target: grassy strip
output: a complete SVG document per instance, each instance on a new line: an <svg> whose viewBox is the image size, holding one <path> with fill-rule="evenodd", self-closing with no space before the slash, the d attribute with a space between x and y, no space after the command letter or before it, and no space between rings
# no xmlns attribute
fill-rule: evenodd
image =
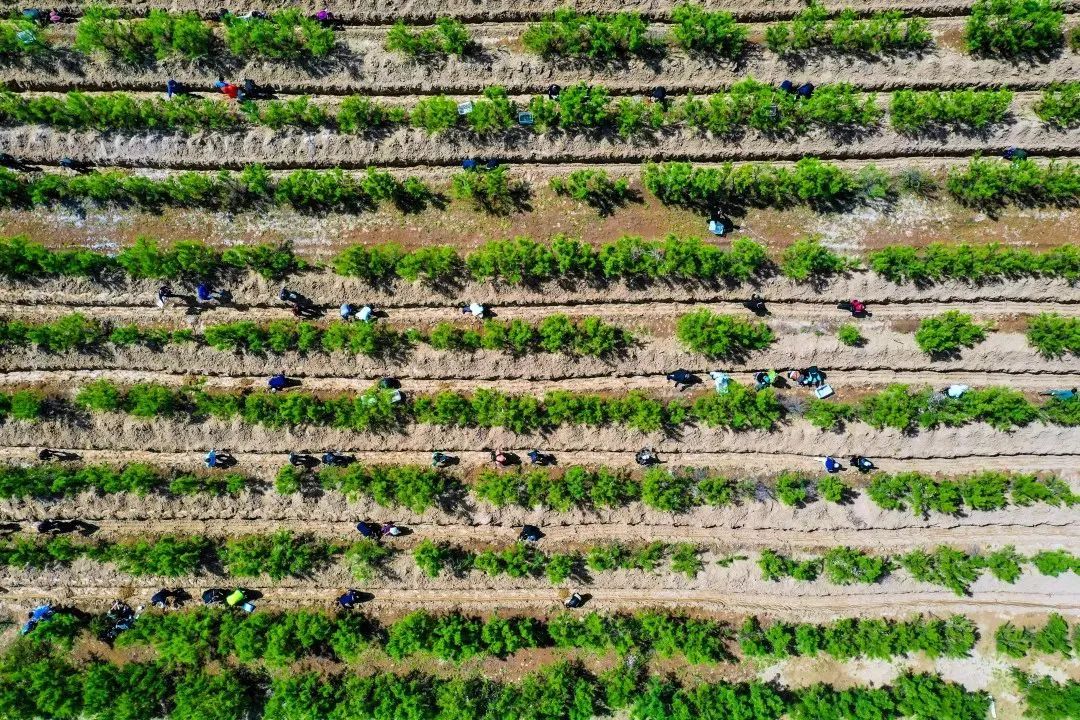
<svg viewBox="0 0 1080 720"><path fill-rule="evenodd" d="M995 633L995 644L998 652L1013 658L1019 659L1036 652L1048 655L1059 654L1065 658L1073 657L1074 645L1080 642L1080 635L1074 626L1070 641L1070 627L1065 618L1056 613L1051 613L1043 626L1036 629L1014 625L1011 621L999 626Z"/></svg>
<svg viewBox="0 0 1080 720"><path fill-rule="evenodd" d="M796 560L770 550L762 551L758 563L764 579L774 581L789 577L802 581L813 581L823 574L829 582L842 585L879 582L894 570L903 568L916 580L949 588L959 595L967 594L970 586L987 570L997 579L1012 584L1021 576L1023 563L1032 563L1041 574L1055 577L1070 571L1080 574L1080 557L1063 550L1043 551L1027 558L1018 554L1011 546L983 555L967 553L940 545L934 551L917 550L898 556L875 556L860 550L844 547L832 548L822 556Z"/></svg>
<svg viewBox="0 0 1080 720"><path fill-rule="evenodd" d="M416 329L396 330L377 323L335 321L323 325L284 319L260 325L249 321L207 325L200 336L187 329L175 331L137 325L115 325L74 313L47 323L29 323L17 320L0 320L0 347L35 347L46 352L91 351L107 343L120 347L140 345L157 351L174 344L199 343L218 350L262 354L294 351L306 354L344 352L374 356L401 355L422 341L439 350L473 352L481 349L496 350L519 355L546 352L604 357L625 349L633 339L630 333L591 316L576 321L563 314L551 315L535 326L518 319L508 322L488 319L478 328L463 328L447 322L439 323L429 334Z"/></svg>
<svg viewBox="0 0 1080 720"><path fill-rule="evenodd" d="M691 237L669 236L657 242L630 235L598 247L558 234L545 244L525 237L487 242L464 256L451 246L429 246L409 252L394 244L347 247L331 263L335 273L383 286L401 280L447 286L467 279L529 285L554 280L626 281L641 282L652 280L747 283L777 270L800 282L856 268L855 260L831 252L812 237L797 241L774 262L763 246L747 238L736 238L728 250ZM271 279L301 272L308 264L294 255L288 246L236 245L221 252L198 241L180 241L166 248L145 237L113 256L87 249L51 250L22 236L0 238L0 274L13 278L56 276L192 279L209 277L247 268ZM898 245L872 251L866 260L870 269L892 282L924 284L949 280L980 282L1030 276L1058 277L1072 281L1080 279L1080 249L1069 244L1040 253L991 243L982 245L936 243L920 249Z"/></svg>

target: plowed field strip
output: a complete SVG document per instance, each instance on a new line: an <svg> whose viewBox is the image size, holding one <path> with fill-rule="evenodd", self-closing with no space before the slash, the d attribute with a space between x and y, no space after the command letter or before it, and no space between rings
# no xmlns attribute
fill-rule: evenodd
<svg viewBox="0 0 1080 720"><path fill-rule="evenodd" d="M813 454L757 452L698 452L691 450L664 450L668 466L716 469L737 476L752 473L775 473L785 469L816 473L821 471L821 456ZM1019 472L1061 472L1080 479L1080 462L1075 454L1007 455L1003 456L971 456L919 459L916 468L922 473L947 475L969 473L987 470L1009 470ZM124 464L137 462L182 470L201 469L205 452L148 451L136 448L96 449L76 445L57 449L77 453L85 463ZM559 451L556 460L561 467L583 465L639 470L632 455L624 452L568 451ZM275 474L287 461L286 452L256 452L235 452L238 471L272 480ZM356 461L365 464L405 464L428 465L431 452L417 451L372 450L355 453ZM454 471L465 472L492 467L489 453L470 448L441 447L460 460ZM0 459L6 462L36 463L38 446L0 447ZM912 459L897 459L881 456L873 460L882 471L894 473L912 470ZM533 446L504 446L505 450L524 458ZM317 454L332 448L324 447L299 447ZM845 479L851 483L859 480L849 474Z"/></svg>
<svg viewBox="0 0 1080 720"><path fill-rule="evenodd" d="M566 163L639 163L652 160L680 160L704 162L784 160L794 162L809 154L824 159L876 160L927 157L964 159L976 153L999 154L1009 147L1023 147L1033 154L1049 157L1080 157L1080 133L1062 133L1030 118L1021 118L1011 125L994 128L980 135L955 134L910 138L889 130L879 130L858 139L816 131L802 138L778 140L752 131L737 142L719 142L696 132L669 128L645 139L624 141L613 135L535 135L521 131L487 141L468 135L430 136L416 129L398 129L383 138L370 139L328 132L306 133L299 132L277 133L264 128L235 133L201 133L193 135L149 133L127 135L61 131L34 126L0 129L0 148L28 163L57 163L61 157L116 167L207 170L241 167L257 162L278 170L337 167L358 170L371 166L406 168L425 166L459 167L463 156L496 157L506 164L559 165Z"/></svg>
<svg viewBox="0 0 1080 720"><path fill-rule="evenodd" d="M288 451L329 447L341 452L382 452L391 446L397 452L474 451L497 447L541 448L558 456L567 451L600 458L600 453L626 454L628 459L645 444L653 444L665 462L669 453L721 453L765 455L831 455L842 458L858 454L917 462L927 459L1027 457L1037 455L1080 457L1080 428L1048 426L1037 423L1005 433L981 424L906 433L890 429L876 430L858 422L849 425L843 433L822 432L803 420L791 420L774 432L730 431L688 425L669 436L660 431L647 433L623 427L586 428L566 425L544 432L517 434L502 428L458 428L409 424L398 432L376 433L324 427L301 426L285 429L214 420L197 423L159 419L149 421L113 414L96 414L76 423L45 421L30 423L9 420L0 426L0 445L15 447L47 447L176 452L205 452L210 447L225 448L235 453Z"/></svg>
<svg viewBox="0 0 1080 720"><path fill-rule="evenodd" d="M705 611L765 615L803 620L855 616L901 616L916 613L972 613L988 611L1004 617L1042 611L1064 613L1080 612L1079 592L1003 590L981 593L971 597L959 597L949 591L891 590L877 594L793 595L786 584L771 594L736 591L671 589L608 589L592 591L588 608L600 610L632 610L646 608L700 609ZM494 589L456 590L388 588L363 607L372 611L401 612L422 608L430 611L455 610L488 613L500 610L549 610L560 607L566 592L558 589ZM121 591L115 584L95 585L63 582L55 586L26 586L8 589L0 598L24 613L27 606L43 599L92 606L109 605ZM258 587L246 581L244 587L260 590L262 597L256 602L261 608L330 607L344 585L295 588L283 587ZM135 582L123 584L123 591L146 601L162 584Z"/></svg>
<svg viewBox="0 0 1080 720"><path fill-rule="evenodd" d="M696 527L650 524L586 524L544 525L545 536L538 546L549 553L613 542L640 543L644 541L693 542L722 547L726 553L770 549L809 553L836 546L871 548L875 552L905 552L918 548L948 545L959 547L1013 545L1023 554L1064 547L1075 547L1080 540L1080 526L1043 524L1032 527L1000 526L945 528L898 528L781 530L777 529L717 527ZM92 537L104 540L172 534L225 538L248 534L269 534L282 529L328 538L351 541L359 538L354 521L331 522L314 520L285 521L238 517L222 520L195 520L148 518L144 520L119 521L108 519L93 519L97 529ZM445 541L463 545L504 547L516 541L515 528L502 526L408 523L409 535L394 539L392 547L409 551L424 540Z"/></svg>
<svg viewBox="0 0 1080 720"><path fill-rule="evenodd" d="M402 390L408 394L433 393L444 390L468 393L480 389L495 389L505 393L532 394L538 396L556 390L614 394L637 391L656 396L679 397L662 369L655 373L636 375L600 375L592 377L573 376L557 380L496 378L484 379L442 378L438 379L400 378ZM938 387L947 384L964 384L975 387L999 384L1002 376L1007 374L1009 387L1032 391L1072 387L1080 376L1080 371L1069 373L1032 373L997 371L980 373L958 370L942 373L933 371L873 370L828 370L828 382L842 392L845 387L881 387L895 383ZM73 394L81 387L97 379L108 379L119 384L156 383L177 388L189 384L195 376L192 372L174 372L127 370L84 370L38 371L13 370L0 373L0 387L21 387L39 384L57 388L67 388ZM374 373L371 378L345 377L305 377L297 390L317 393L356 392L367 388L379 375ZM268 376L279 369L272 363L263 374L245 376L209 376L202 386L214 390L238 390L263 387ZM754 374L734 372L731 377L737 382L752 383ZM703 382L684 395L693 398L707 387ZM690 369L703 375L716 364ZM790 389L791 394L808 395L809 391Z"/></svg>

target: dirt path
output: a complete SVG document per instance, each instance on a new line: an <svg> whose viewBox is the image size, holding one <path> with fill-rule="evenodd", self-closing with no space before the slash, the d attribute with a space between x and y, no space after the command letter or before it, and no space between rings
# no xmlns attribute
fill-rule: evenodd
<svg viewBox="0 0 1080 720"><path fill-rule="evenodd" d="M345 31L338 51L331 59L305 66L256 61L224 68L194 68L182 62L169 61L150 67L121 69L107 61L61 51L53 64L47 59L35 65L13 63L0 70L0 84L17 89L60 90L73 89L100 90L117 89L163 91L163 78L171 77L190 87L205 87L221 72L282 91L319 94L413 94L422 91L476 92L492 83L504 86L511 93L542 93L552 82L565 86L581 81L644 94L660 83L673 93L711 91L750 75L771 84L793 76L813 79L815 83L849 81L867 89L1000 86L1021 90L1043 87L1054 81L1076 77L1080 68L1080 56L1067 52L1032 69L1031 64L976 58L951 47L937 45L920 54L876 59L811 53L796 66L756 46L741 65L673 53L656 63L635 59L603 65L550 61L516 51L513 41L525 25L504 24L473 27L473 35L483 48L479 58L451 59L423 66L383 49L384 29L353 29ZM931 21L931 31L939 37L959 34L964 24L964 18L945 18ZM763 32L758 26L751 33Z"/></svg>
<svg viewBox="0 0 1080 720"><path fill-rule="evenodd" d="M979 135L950 134L911 138L883 129L859 138L814 131L794 142L789 139L775 140L753 130L736 142L721 142L694 131L666 128L643 140L622 140L616 135L551 134L539 136L522 130L487 141L465 133L430 136L419 130L398 128L384 137L370 139L331 132L274 131L263 127L235 133L199 133L192 135L150 133L133 135L53 130L39 125L0 129L0 148L29 163L55 162L63 156L99 165L127 167L191 169L238 168L257 162L276 169L309 167L362 169L368 166L409 167L420 165L459 165L462 157L497 157L507 163L640 162L659 159L700 161L753 160L796 160L809 154L825 159L852 158L868 159L934 155L962 157L975 153L998 154L1008 147L1023 147L1033 154L1048 156L1080 156L1080 134L1053 130L1037 119L1022 117L1007 126L1000 126Z"/></svg>
<svg viewBox="0 0 1080 720"><path fill-rule="evenodd" d="M566 286L556 282L542 283L532 287L490 282L470 282L442 291L423 284L398 282L390 289L377 289L360 280L325 272L311 272L289 278L284 284L332 312L342 301L365 302L382 309L417 310L430 320L463 320L458 308L463 302L489 303L500 317L511 308L535 307L539 312L576 312L608 315L621 307L623 314L646 316L653 304L715 303L722 312L742 312L740 305L754 291L764 295L776 317L787 314L783 307L797 303L809 310L857 298L869 303L873 312L922 315L938 313L946 309L936 302L964 308L978 303L985 314L1008 313L1013 303L1025 303L1022 312L1036 309L1031 303L1043 303L1049 310L1071 314L1080 302L1080 284L1039 277L975 284L953 281L922 286L889 282L872 272L859 271L829 279L825 287L797 283L782 277L772 277L749 286L728 287L691 282L656 282L635 288L620 282L596 286L584 281ZM163 315L152 305L160 280L103 284L80 278L57 278L31 282L8 280L0 285L0 302L10 305L61 305L142 308L144 321L175 317L176 308ZM244 312L269 308L283 309L277 298L282 282L269 282L251 274L229 288L235 304ZM179 293L193 293L193 287L178 283L172 286ZM845 314L832 308L829 316L843 321ZM422 312L426 309L442 309L446 317Z"/></svg>
<svg viewBox="0 0 1080 720"><path fill-rule="evenodd" d="M1080 429L1034 424L1006 433L981 424L921 431L912 435L889 429L879 431L861 423L850 423L843 433L823 432L800 420L792 420L774 432L738 432L690 426L681 428L676 436L666 437L663 432L647 433L620 427L584 428L566 425L545 433L519 435L501 428L450 428L412 424L392 433L362 433L341 429L305 426L278 429L210 419L197 424L161 419L146 421L116 414L95 414L77 423L43 421L32 423L10 420L0 425L0 446L164 451L169 452L204 452L211 447L226 448L234 452L287 452L301 448L333 448L341 452L383 451L389 447L401 452L474 451L496 447L539 447L555 453L632 453L649 443L660 453L709 452L848 456L889 457L899 460L962 458L971 455L1003 458L1044 454L1066 457L1080 457Z"/></svg>

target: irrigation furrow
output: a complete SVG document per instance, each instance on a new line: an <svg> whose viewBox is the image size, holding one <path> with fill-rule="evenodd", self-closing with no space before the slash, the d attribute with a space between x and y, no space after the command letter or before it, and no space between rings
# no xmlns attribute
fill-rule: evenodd
<svg viewBox="0 0 1080 720"><path fill-rule="evenodd" d="M975 135L952 133L937 137L910 138L890 130L880 130L858 138L815 131L802 138L778 140L753 131L737 142L716 142L697 132L667 128L646 139L623 140L611 132L597 136L575 134L538 136L521 130L487 141L465 133L430 136L417 129L399 129L375 140L329 132L276 132L263 127L236 133L198 133L194 135L147 133L132 135L58 130L37 126L0 129L0 149L29 163L54 163L63 157L113 167L210 170L260 163L273 169L324 168L362 169L371 166L398 168L459 165L463 157L494 157L511 164L632 163L660 160L707 162L780 160L795 161L807 155L828 159L884 160L911 157L965 158L976 153L999 154L1009 147L1025 147L1030 153L1048 157L1072 157L1080 155L1080 134L1055 131L1034 118L1018 118L1014 123Z"/></svg>
<svg viewBox="0 0 1080 720"><path fill-rule="evenodd" d="M874 462L884 472L896 473L913 469L930 474L952 475L991 470L1007 470L1019 472L1053 472L1080 479L1080 463L1074 454L1048 454L972 455L959 457L914 459L874 456ZM726 451L706 452L677 448L664 449L665 466L708 469L735 477L750 474L770 475L785 469L814 473L821 472L821 456L813 453L812 447L801 453ZM87 463L142 463L184 471L201 469L206 450L180 451L154 451L137 448L97 449L78 444L68 447L51 446L52 448L74 453ZM559 466L596 466L637 470L632 454L619 452L562 450L555 457ZM287 461L285 451L236 452L237 470L269 482ZM411 464L425 466L430 462L431 451L368 450L355 453L354 457L359 463L395 465ZM490 453L472 448L441 446L440 450L452 453L459 461L455 471L466 473L492 467ZM38 445L0 447L0 461L27 464L37 463ZM533 446L506 445L503 450L524 459ZM320 454L331 447L299 446L293 449ZM848 473L844 480L857 484L861 479ZM109 512L123 512L122 507ZM51 506L60 501L49 501Z"/></svg>
<svg viewBox="0 0 1080 720"><path fill-rule="evenodd" d="M391 446L399 452L474 451L497 447L539 447L558 455L564 452L627 454L628 459L645 444L652 444L664 459L666 453L745 453L784 455L827 454L843 458L858 454L912 461L914 470L922 459L947 459L974 456L1004 459L1042 454L1061 457L1080 457L1080 429L1035 423L1006 433L982 424L905 433L891 429L877 430L861 423L850 423L842 433L820 431L803 420L791 420L774 432L746 431L738 432L686 425L670 436L660 431L647 433L623 427L585 428L565 425L543 433L517 434L502 428L457 428L411 424L395 432L375 433L325 427L301 426L284 429L209 419L198 424L161 418L150 421L112 414L96 414L78 422L40 421L31 423L9 420L0 426L0 445L19 447L63 447L123 451L204 452L211 447L226 448L234 452L287 452L300 449L331 448L341 452L381 452Z"/></svg>
<svg viewBox="0 0 1080 720"><path fill-rule="evenodd" d="M768 615L779 619L824 620L855 616L901 617L917 613L964 613L993 612L996 617L1008 617L1036 612L1080 613L1080 592L1055 589L1039 592L1027 590L997 590L963 598L948 591L894 590L872 594L794 595L785 583L774 593L733 591L673 589L584 589L591 595L588 608L599 610L632 610L650 608L692 609L711 612ZM423 608L432 611L492 612L499 610L549 610L560 607L566 591L555 589L516 589L512 588L457 590L388 588L363 607L374 612L399 613ZM11 588L0 597L1 602L24 614L26 606L42 600L95 608L106 607L121 594L144 602L163 585L141 582L122 585L69 583ZM269 587L253 588L251 582L242 584L261 593L256 605L265 609L322 606L330 608L344 585L296 588Z"/></svg>
<svg viewBox="0 0 1080 720"><path fill-rule="evenodd" d="M986 316L1010 314L1014 304L1019 314L1044 311L1073 315L1080 304L1080 285L1061 280L1037 277L979 284L949 281L924 286L892 283L870 272L859 272L829 278L824 288L811 283L799 284L782 277L765 278L751 285L729 287L684 281L658 281L633 287L620 282L595 286L585 280L568 287L557 282L513 286L500 283L473 282L442 290L421 284L396 283L392 288L376 288L362 280L313 271L272 284L252 276L227 288L232 296L232 308L197 310L211 318L238 312L249 318L267 319L285 317L286 308L276 299L283 284L311 299L324 316L334 317L341 301L368 303L393 313L391 319L414 318L462 320L457 310L463 302L488 302L499 318L536 318L553 313L594 314L614 319L621 317L650 317L689 310L691 305L711 303L717 312L742 313L741 303L754 291L765 297L774 319L787 316L845 317L834 305L855 297L869 303L875 320L927 316L950 308ZM33 312L39 307L49 314L97 308L115 313L119 307L134 313L132 321L172 321L195 311L193 284L171 283L173 290L186 297L163 312L153 306L160 281L98 283L78 278L7 281L0 285L1 312Z"/></svg>

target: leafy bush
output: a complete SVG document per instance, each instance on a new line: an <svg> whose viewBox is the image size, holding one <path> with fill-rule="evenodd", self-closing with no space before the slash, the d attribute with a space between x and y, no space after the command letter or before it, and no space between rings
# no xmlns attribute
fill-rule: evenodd
<svg viewBox="0 0 1080 720"><path fill-rule="evenodd" d="M1027 336L1029 345L1035 348L1044 356L1050 358L1058 358L1068 353L1076 355L1080 353L1080 318L1066 318L1054 313L1041 313L1028 321Z"/></svg>
<svg viewBox="0 0 1080 720"><path fill-rule="evenodd" d="M1024 249L1014 249L994 243L982 245L933 243L922 249L906 246L890 246L870 253L868 260L872 270L892 282L912 282L920 284L945 280L964 280L977 283L1001 278L1045 275L1063 277L1071 282L1080 279L1080 250L1072 246L1064 246L1039 253Z"/></svg>
<svg viewBox="0 0 1080 720"><path fill-rule="evenodd" d="M671 558L671 563L672 571L685 575L692 580L703 569L703 563L700 558L700 549L693 543L679 543L675 545Z"/></svg>
<svg viewBox="0 0 1080 720"><path fill-rule="evenodd" d="M954 168L949 171L946 187L960 203L974 207L994 209L1010 202L1022 205L1049 205L1072 206L1080 195L1080 166L1073 162L1051 162L1045 165L1040 165L1029 159L1004 162L976 157L971 160L966 168Z"/></svg>
<svg viewBox="0 0 1080 720"><path fill-rule="evenodd" d="M922 351L933 356L948 357L957 355L962 347L971 348L985 340L988 327L973 322L971 316L957 311L947 311L939 315L922 319L915 335L915 341Z"/></svg>
<svg viewBox="0 0 1080 720"><path fill-rule="evenodd" d="M50 48L50 43L43 35L41 28L31 21L22 19L0 19L0 57L8 58L14 56L37 54ZM25 42L18 34L30 32L34 39Z"/></svg>
<svg viewBox="0 0 1080 720"><path fill-rule="evenodd" d="M145 19L122 19L119 10L91 5L82 15L76 29L75 46L80 52L91 53L99 50L129 63L143 62L152 57L160 60L177 55L193 61L210 55L212 32L196 13L190 12L174 15L162 10L151 10Z"/></svg>
<svg viewBox="0 0 1080 720"><path fill-rule="evenodd" d="M225 39L230 51L237 56L295 60L308 56L318 58L328 55L333 49L335 42L335 31L312 18L306 17L298 9L286 9L271 13L269 18L253 17L240 17L230 14L224 16Z"/></svg>
<svg viewBox="0 0 1080 720"><path fill-rule="evenodd" d="M1045 89L1034 109L1039 118L1045 122L1063 129L1073 127L1080 123L1080 81L1074 81L1063 83L1056 83ZM1079 36L1074 31L1074 36Z"/></svg>
<svg viewBox="0 0 1080 720"><path fill-rule="evenodd" d="M807 50L821 48L837 52L877 54L918 51L931 43L927 20L921 18L907 18L899 11L876 12L865 19L860 19L854 10L846 9L830 22L828 12L820 3L813 2L790 22L773 24L766 27L765 41L769 49L781 55L798 54Z"/></svg>
<svg viewBox="0 0 1080 720"><path fill-rule="evenodd" d="M743 55L747 41L747 29L737 24L729 12L710 12L699 6L684 2L673 9L671 35L675 42L685 50L735 60Z"/></svg>
<svg viewBox="0 0 1080 720"><path fill-rule="evenodd" d="M459 20L448 18L439 18L434 27L420 31L411 31L401 20L394 24L388 34L386 46L388 50L399 52L412 56L453 55L463 57L472 45L469 34L464 24Z"/></svg>
<svg viewBox="0 0 1080 720"><path fill-rule="evenodd" d="M909 510L922 516L931 511L949 514L959 514L965 507L975 510L994 510L1006 508L1010 503L1023 506L1038 502L1070 506L1079 500L1067 484L1054 476L1041 480L1034 475L1000 473L987 471L975 475L948 480L939 480L913 471L892 475L879 474L874 476L867 488L867 494L879 506L888 510Z"/></svg>
<svg viewBox="0 0 1080 720"><path fill-rule="evenodd" d="M856 265L855 260L834 253L823 246L818 238L810 237L796 240L783 251L780 268L783 274L799 282L810 280L821 282L827 276L846 272Z"/></svg>
<svg viewBox="0 0 1080 720"><path fill-rule="evenodd" d="M220 553L221 560L230 574L240 577L252 577L265 574L275 581L287 577L302 577L308 575L329 560L331 548L328 544L308 536L296 536L292 532L283 530L268 536L249 536L228 540Z"/></svg>
<svg viewBox="0 0 1080 720"><path fill-rule="evenodd" d="M451 180L451 193L457 199L470 200L478 210L497 215L505 215L514 211L517 207L519 197L527 192L526 186L521 181L511 181L506 166L501 165L491 169L480 169L466 170L455 174Z"/></svg>
<svg viewBox="0 0 1080 720"><path fill-rule="evenodd" d="M977 0L973 6L965 30L965 44L970 52L988 55L1000 55L1010 57L1029 54L1045 55L1061 45L1063 39L1062 30L1063 14L1054 0Z"/></svg>
<svg viewBox="0 0 1080 720"><path fill-rule="evenodd" d="M980 130L1005 121L1014 96L1011 90L969 90L952 91L923 91L901 90L893 93L890 105L890 119L894 128L901 132L914 134L933 128Z"/></svg>
<svg viewBox="0 0 1080 720"><path fill-rule="evenodd" d="M810 479L798 473L790 472L783 472L778 475L776 481L776 488L777 498L785 505L797 507L802 507L810 498L811 483Z"/></svg>
<svg viewBox="0 0 1080 720"><path fill-rule="evenodd" d="M633 196L629 184L629 178L611 179L605 170L584 169L571 172L566 178L555 177L551 181L551 188L556 194L566 196L594 207L603 216L614 214L614 210L627 204Z"/></svg>
<svg viewBox="0 0 1080 720"><path fill-rule="evenodd" d="M850 347L860 347L864 345L866 340L859 330L857 326L851 323L845 323L838 328L837 335L837 339L843 344Z"/></svg>
<svg viewBox="0 0 1080 720"><path fill-rule="evenodd" d="M817 480L816 486L819 497L827 502L840 503L845 501L851 492L850 488L840 479L832 475L828 475Z"/></svg>
<svg viewBox="0 0 1080 720"><path fill-rule="evenodd" d="M704 354L710 358L744 358L752 351L766 349L775 339L771 329L764 323L755 323L732 315L718 315L707 309L701 309L680 317L676 326L676 337L692 351Z"/></svg>
<svg viewBox="0 0 1080 720"><path fill-rule="evenodd" d="M646 54L655 50L656 44L647 37L647 23L636 13L621 12L609 15L586 15L569 8L563 8L555 11L549 19L529 26L522 36L522 42L527 50L547 57L556 56L581 56L599 60L608 60L629 54Z"/></svg>

